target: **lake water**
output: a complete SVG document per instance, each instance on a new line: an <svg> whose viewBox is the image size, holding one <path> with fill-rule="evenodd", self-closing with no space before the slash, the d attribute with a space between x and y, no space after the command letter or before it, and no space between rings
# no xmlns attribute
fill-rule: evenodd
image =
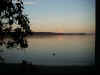
<svg viewBox="0 0 100 75"><path fill-rule="evenodd" d="M5 60L6 63L19 63L23 60L25 60L29 62L32 62L32 64L41 65L91 65L95 64L95 36L91 35L57 35L53 36L54 35L50 36L34 36L28 37L26 38L28 42L29 46L29 47L24 49L20 48L10 48L8 49L4 47L0 47L0 56L2 56Z"/></svg>

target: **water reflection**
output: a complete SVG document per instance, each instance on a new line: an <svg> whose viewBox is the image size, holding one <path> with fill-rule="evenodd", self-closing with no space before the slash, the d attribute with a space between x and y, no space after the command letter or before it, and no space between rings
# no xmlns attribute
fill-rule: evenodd
<svg viewBox="0 0 100 75"><path fill-rule="evenodd" d="M28 45L27 40L21 39L23 40L19 40L13 41L15 40L11 41L8 41L6 47L8 48L12 47L16 47L16 49L18 45L19 46L22 48L28 48Z"/></svg>
<svg viewBox="0 0 100 75"><path fill-rule="evenodd" d="M28 48L28 44L27 39L26 40L22 34L18 35L20 34L14 34L12 38L11 36L9 40L5 40L4 38L6 37L2 38L0 38L0 47L4 46L4 44L6 48L17 48L19 46L21 48Z"/></svg>
<svg viewBox="0 0 100 75"><path fill-rule="evenodd" d="M7 43L5 39L6 46L11 45L11 47L9 46L9 49L4 49L5 47L1 49L3 49L6 51L2 52L1 50L0 56L4 56L2 57L5 58L6 62L9 63L19 63L23 61L21 60L26 60L28 62L32 62L32 64L47 65L89 65L94 64L94 58L95 54L94 50L95 50L94 44L95 40L94 41L94 36L60 36L63 40L59 40L58 38L59 36L30 36L32 37L19 38L18 40L13 38L13 39L10 40L8 39ZM14 47L16 48L10 48L12 47L12 44L14 44L13 47ZM22 47L24 46L24 48L20 48ZM8 45L7 44L8 42ZM16 47L17 46L17 49Z"/></svg>

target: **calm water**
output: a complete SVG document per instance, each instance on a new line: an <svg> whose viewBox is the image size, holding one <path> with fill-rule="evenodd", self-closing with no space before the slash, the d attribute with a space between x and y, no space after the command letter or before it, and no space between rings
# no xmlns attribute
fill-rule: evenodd
<svg viewBox="0 0 100 75"><path fill-rule="evenodd" d="M5 57L5 62L10 63L19 63L23 60L25 60L29 62L32 62L34 64L41 65L39 64L46 65L91 65L95 63L94 61L95 59L95 36L91 35L74 35L70 36L68 35L60 36L56 35L58 36L33 36L25 38L28 40L29 47L25 49L17 48L10 48L8 49L4 47L0 47L0 57L1 55L4 59ZM55 53L55 56L53 56L53 53Z"/></svg>

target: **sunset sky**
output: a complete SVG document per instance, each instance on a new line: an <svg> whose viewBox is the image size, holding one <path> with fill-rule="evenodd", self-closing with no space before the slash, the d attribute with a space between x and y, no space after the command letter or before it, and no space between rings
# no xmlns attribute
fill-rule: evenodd
<svg viewBox="0 0 100 75"><path fill-rule="evenodd" d="M25 14L28 14L31 22L30 25L31 23L31 29L34 31L39 32L37 31L42 32L95 32L95 0L24 0L25 12Z"/></svg>

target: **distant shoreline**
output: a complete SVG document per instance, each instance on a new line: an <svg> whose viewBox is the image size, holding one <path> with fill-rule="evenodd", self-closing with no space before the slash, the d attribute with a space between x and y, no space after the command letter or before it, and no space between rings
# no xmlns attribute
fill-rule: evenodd
<svg viewBox="0 0 100 75"><path fill-rule="evenodd" d="M63 33L51 32L32 32L33 35L93 35L95 33Z"/></svg>
<svg viewBox="0 0 100 75"><path fill-rule="evenodd" d="M95 33L63 33L51 32L28 32L30 33L20 32L23 33L25 35L95 35ZM15 32L5 32L7 33L3 32L1 33L0 34L1 35L12 35L17 33Z"/></svg>

